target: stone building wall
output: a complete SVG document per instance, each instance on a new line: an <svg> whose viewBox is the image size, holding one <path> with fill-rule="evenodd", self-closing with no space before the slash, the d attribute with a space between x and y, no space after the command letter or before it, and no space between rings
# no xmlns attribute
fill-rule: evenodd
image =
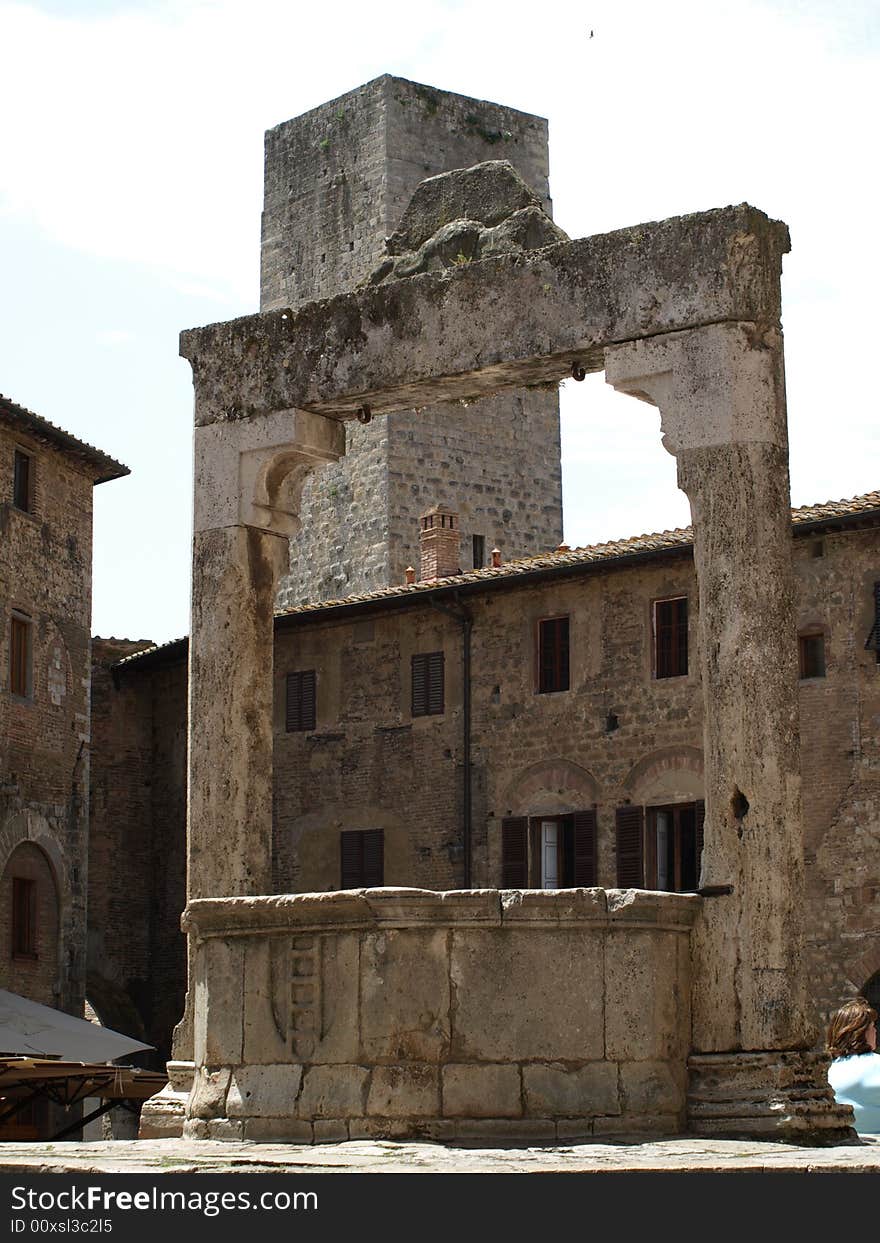
<svg viewBox="0 0 880 1243"><path fill-rule="evenodd" d="M479 401L479 411L445 404L379 418L366 426L348 423L346 456L308 480L302 500L303 533L292 546L291 574L279 593L282 603L334 598L403 581L405 566L418 564L417 517L431 503L447 504L461 514L465 568L472 567L473 535L483 536L486 553L497 543L510 555L528 555L556 547L562 536L558 398L555 393L526 391ZM384 257L384 240L395 228L417 185L426 177L491 159L509 159L550 212L546 120L508 108L385 76L270 130L266 135L261 310L277 309L349 291L368 277Z"/></svg>
<svg viewBox="0 0 880 1243"><path fill-rule="evenodd" d="M129 674L112 672L113 665L149 643L96 639L93 644L92 719L94 761L92 766L88 927L88 996L104 1024L157 1046L157 1065L170 1057L170 1034L182 1011L186 969L185 946L179 930L180 915L185 904L186 734L186 662L156 663Z"/></svg>
<svg viewBox="0 0 880 1243"><path fill-rule="evenodd" d="M799 590L799 629L806 631L824 630L828 676L800 681L803 792L808 915L806 922L813 992L825 1012L845 996L864 989L873 976L872 1001L880 1001L880 667L876 651L864 649L874 621L873 585L880 581L880 542L876 531L839 532L799 544L795 561Z"/></svg>
<svg viewBox="0 0 880 1243"><path fill-rule="evenodd" d="M460 598L472 614L472 885L500 887L502 821L509 816L552 816L595 808L598 833L598 885L617 885L615 814L618 807L692 804L703 796L701 699L696 643L698 602L688 548L631 565L602 566L536 582L516 577ZM277 622L275 658L275 890L282 893L339 889L341 832L383 830L385 884L445 891L463 884L462 625L423 598L403 609L379 600L373 610L335 616L331 610L290 615ZM880 580L880 532L848 529L794 540L799 628L826 632L827 676L800 682L802 757L808 897L807 928L813 998L823 1016L880 970L880 867L877 843L880 832L880 664L863 646L873 623L873 584ZM181 647L176 666L161 673L175 692L155 689L155 703L164 702L162 725L157 723L153 794L170 809L157 819L155 842L172 852L164 885L175 884L182 907L184 784L182 762L158 763L163 735L183 738L185 667ZM689 603L689 666L687 676L659 679L652 676L652 602L685 594ZM535 630L541 618L570 616L571 684L566 692L536 694ZM411 716L411 657L426 652L443 652L446 696L442 715ZM288 733L285 727L287 674L316 670L315 729ZM183 986L182 944L169 898L165 924L169 945L178 940L178 994ZM119 680L157 678L135 663Z"/></svg>
<svg viewBox="0 0 880 1243"><path fill-rule="evenodd" d="M472 758L475 780L473 885L501 886L501 823L504 817L572 812L596 807L599 835L599 885L616 886L614 810L624 802L691 801L702 794L700 697L695 644L697 613L691 560L679 557L638 568L484 592L463 601L472 614ZM446 889L461 886L462 638L459 622L427 605L361 620L279 625L276 640L276 824L280 891L337 888L339 831L385 827L387 884ZM651 601L688 593L692 660L687 677L655 680L651 672ZM539 620L562 615L570 616L571 689L561 693L536 694L535 645ZM446 676L444 714L414 718L409 710L411 655L443 650ZM315 667L318 711L314 734L284 733L283 706L286 673ZM605 731L609 710L617 715L618 729Z"/></svg>
<svg viewBox="0 0 880 1243"><path fill-rule="evenodd" d="M37 882L37 956L25 961L0 953L0 985L72 1013L81 1013L84 995L89 763L89 677L93 477L63 452L13 426L0 424L0 753L0 867L4 921L11 920L12 877L32 872ZM10 693L11 618L14 611L30 621L32 694L22 697ZM30 513L13 505L14 450L23 450L32 457L33 487Z"/></svg>

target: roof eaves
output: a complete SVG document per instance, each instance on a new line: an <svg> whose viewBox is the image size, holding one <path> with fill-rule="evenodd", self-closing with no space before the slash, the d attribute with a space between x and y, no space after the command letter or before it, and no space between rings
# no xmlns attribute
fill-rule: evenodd
<svg viewBox="0 0 880 1243"><path fill-rule="evenodd" d="M131 469L105 453L24 407L0 394L0 419L14 427L22 430L34 438L49 444L91 466L92 482L98 484L129 475Z"/></svg>

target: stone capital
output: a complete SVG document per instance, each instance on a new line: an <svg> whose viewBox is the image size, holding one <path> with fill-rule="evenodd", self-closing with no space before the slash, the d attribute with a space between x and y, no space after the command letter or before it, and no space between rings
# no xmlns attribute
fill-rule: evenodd
<svg viewBox="0 0 880 1243"><path fill-rule="evenodd" d="M740 322L715 324L682 332L670 333L605 348L605 380L616 389L660 408L663 446L674 456L685 450L735 444L758 443L787 446L782 369L782 338L778 328Z"/></svg>
<svg viewBox="0 0 880 1243"><path fill-rule="evenodd" d="M195 427L194 448L194 533L234 526L246 526L288 538L299 530L299 502L305 478L314 467L337 460L345 451L345 427L336 419L297 409L288 409L249 419L216 423Z"/></svg>

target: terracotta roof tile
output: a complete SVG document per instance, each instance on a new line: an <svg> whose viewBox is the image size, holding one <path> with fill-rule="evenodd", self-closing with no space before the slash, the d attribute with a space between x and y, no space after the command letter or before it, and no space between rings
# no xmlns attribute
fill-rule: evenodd
<svg viewBox="0 0 880 1243"><path fill-rule="evenodd" d="M329 601L322 601L291 606L277 611L276 616L298 615L323 611L334 607L420 594L438 588L515 577L566 566L576 566L692 546L694 529L689 526L563 551L554 551L528 558L513 559L496 568L491 567L433 580L392 586ZM792 522L795 529L805 524L854 517L880 510L880 491L874 491L852 498L792 509Z"/></svg>
<svg viewBox="0 0 880 1243"><path fill-rule="evenodd" d="M75 457L90 467L93 480L95 484L130 475L130 469L102 451L79 439L42 417L0 394L0 420L9 423L41 441L49 443Z"/></svg>
<svg viewBox="0 0 880 1243"><path fill-rule="evenodd" d="M651 534L645 534L605 543L508 561L500 566L468 571L458 575L428 581L397 585L332 600L303 604L277 610L276 617L306 616L352 605L417 596L439 589L522 577L548 570L575 567L689 548L693 542L693 528L689 526ZM876 513L880 519L880 490L854 497L791 509L793 528L838 520L851 520ZM173 647L186 641L178 639L133 654L117 663L124 665Z"/></svg>

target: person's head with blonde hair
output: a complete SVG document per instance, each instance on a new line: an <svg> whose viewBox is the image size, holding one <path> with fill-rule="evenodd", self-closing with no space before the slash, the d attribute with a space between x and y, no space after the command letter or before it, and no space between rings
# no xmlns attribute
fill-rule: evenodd
<svg viewBox="0 0 880 1243"><path fill-rule="evenodd" d="M827 1048L832 1060L875 1051L877 1040L876 1030L877 1012L864 997L859 996L847 1002L832 1015L827 1034Z"/></svg>

